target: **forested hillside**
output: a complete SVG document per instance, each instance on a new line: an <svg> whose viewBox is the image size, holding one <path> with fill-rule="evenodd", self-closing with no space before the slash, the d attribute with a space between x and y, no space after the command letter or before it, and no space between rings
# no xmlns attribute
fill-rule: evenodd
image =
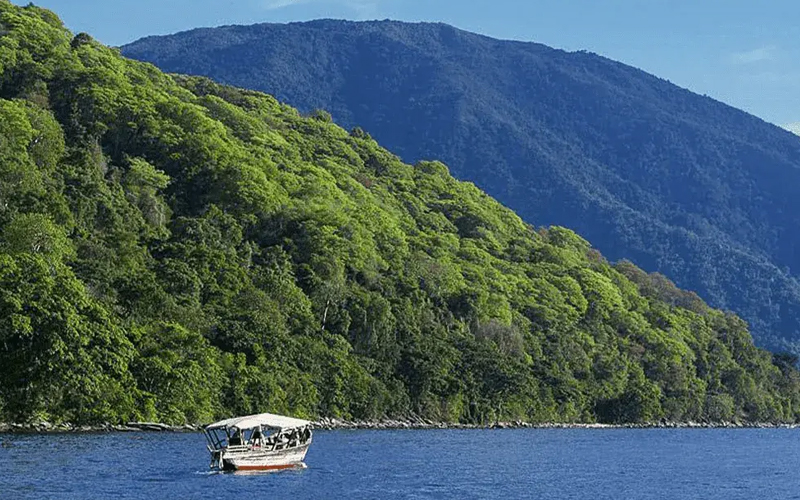
<svg viewBox="0 0 800 500"><path fill-rule="evenodd" d="M587 52L568 53L538 44L493 40L444 25L377 22L316 21L283 25L228 26L144 39L122 48L124 55L152 62L166 71L209 76L220 82L270 93L305 112L318 108L328 110L343 127L360 126L404 160L439 159L448 164L457 178L472 181L532 224L569 226L612 260L627 258L648 271L660 271L684 288L693 290L715 307L734 311L749 322L758 343L776 350L793 349L800 354L800 137L737 110L630 67Z"/></svg>
<svg viewBox="0 0 800 500"><path fill-rule="evenodd" d="M222 86L201 78L165 75L149 64L127 60L83 34L71 35L51 11L0 2L0 419L8 421L36 420L94 422L140 419L200 423L224 415L269 411L304 416L379 417L414 413L435 419L479 422L494 419L621 422L672 419L797 421L800 416L800 378L788 356L775 356L754 347L745 323L735 316L710 309L693 294L679 290L660 275L648 275L628 262L612 265L572 231L558 227L536 230L471 184L456 181L441 162L403 163L358 128L346 133L321 112L308 117L264 94Z"/></svg>

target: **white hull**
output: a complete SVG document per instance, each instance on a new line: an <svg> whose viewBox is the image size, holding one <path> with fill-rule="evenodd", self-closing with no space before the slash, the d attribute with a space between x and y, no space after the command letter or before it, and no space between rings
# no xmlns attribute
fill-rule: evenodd
<svg viewBox="0 0 800 500"><path fill-rule="evenodd" d="M223 453L222 458L222 469L227 470L276 470L302 466L302 464L310 444L309 442L302 445L288 449L272 451L264 451L255 449L238 451L236 450L228 450Z"/></svg>

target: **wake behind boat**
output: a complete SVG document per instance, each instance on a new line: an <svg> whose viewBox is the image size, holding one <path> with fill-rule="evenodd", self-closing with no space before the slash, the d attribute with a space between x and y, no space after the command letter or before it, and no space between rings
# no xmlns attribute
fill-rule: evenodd
<svg viewBox="0 0 800 500"><path fill-rule="evenodd" d="M278 415L265 413L228 419L208 425L203 430L208 442L207 448L211 454L211 468L226 471L276 470L304 466L303 461L312 440L312 434L309 421Z"/></svg>

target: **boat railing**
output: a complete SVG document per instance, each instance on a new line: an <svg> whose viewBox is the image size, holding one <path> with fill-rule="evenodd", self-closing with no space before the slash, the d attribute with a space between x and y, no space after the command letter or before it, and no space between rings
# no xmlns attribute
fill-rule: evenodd
<svg viewBox="0 0 800 500"><path fill-rule="evenodd" d="M238 430L233 434L228 428L219 430L222 435L218 435L216 430L205 430L209 450L212 454L215 450L225 450L229 452L238 453L250 451L277 451L286 450L302 446L310 443L312 436L310 429L306 428L283 429L270 435L264 435L260 433L249 433Z"/></svg>

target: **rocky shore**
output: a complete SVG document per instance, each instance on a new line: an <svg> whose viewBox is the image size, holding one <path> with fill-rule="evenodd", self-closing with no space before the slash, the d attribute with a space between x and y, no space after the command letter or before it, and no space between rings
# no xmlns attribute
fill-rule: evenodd
<svg viewBox="0 0 800 500"><path fill-rule="evenodd" d="M418 417L366 421L331 418L322 418L312 423L313 429L332 430L390 430L413 429L518 429L522 428L543 429L636 429L661 428L800 428L800 424L794 424L763 422L677 422L663 421L647 423L617 424L582 423L531 423L519 421L499 422L488 424L470 424L438 422ZM173 425L151 422L131 422L124 424L76 425L68 424L53 424L46 422L24 424L12 423L0 423L0 433L88 433L111 432L199 432L202 426L189 424L181 425Z"/></svg>
<svg viewBox="0 0 800 500"><path fill-rule="evenodd" d="M14 423L0 423L0 433L66 433L129 432L199 432L202 426L188 424L175 426L161 423L149 422L131 422L124 424L113 424L107 423L96 425L75 425L68 423L56 424L52 424L48 422L25 423L24 424Z"/></svg>
<svg viewBox="0 0 800 500"><path fill-rule="evenodd" d="M800 428L800 424L794 424L763 422L678 422L662 421L646 423L616 424L586 423L532 423L520 421L495 422L490 424L470 424L437 422L421 418L413 418L406 419L387 419L376 421L345 420L333 418L323 418L313 423L315 429L335 430L346 429L369 429L382 430L405 429L518 429L522 428L543 429L621 429L674 428Z"/></svg>

